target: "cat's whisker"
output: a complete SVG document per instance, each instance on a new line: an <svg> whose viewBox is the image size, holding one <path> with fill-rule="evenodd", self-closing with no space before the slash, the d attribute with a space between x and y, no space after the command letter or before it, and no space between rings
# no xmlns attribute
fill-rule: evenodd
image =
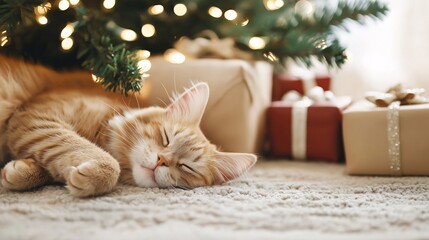
<svg viewBox="0 0 429 240"><path fill-rule="evenodd" d="M127 146L131 147L135 144L134 143L138 141L139 139L138 137L134 135L130 135L125 132L125 128L121 127L116 130L120 132L120 134L115 134L116 137L118 137L123 140L123 141ZM105 134L103 133L104 136L110 137L114 137L113 134L112 130L110 128L110 132L107 134ZM124 121L125 127L132 128L132 124L127 121ZM109 129L108 123L104 123L104 129ZM127 136L128 138L124 137Z"/></svg>
<svg viewBox="0 0 429 240"><path fill-rule="evenodd" d="M111 105L107 103L103 103L103 104L111 109L118 115L122 115L116 108Z"/></svg>
<svg viewBox="0 0 429 240"><path fill-rule="evenodd" d="M137 95L134 91L132 95L136 98L135 99L137 104L137 108L140 109L141 109L139 100L138 99Z"/></svg>
<svg viewBox="0 0 429 240"><path fill-rule="evenodd" d="M171 97L164 84L161 82L161 86L162 86L169 100L170 98L171 100Z"/></svg>
<svg viewBox="0 0 429 240"><path fill-rule="evenodd" d="M116 115L121 116L123 116L126 111L127 110L133 110L127 105L125 105L124 109L127 109L125 110L122 112L119 111L114 107L106 103L105 104L105 105L112 109L116 114ZM124 121L124 124L128 126L130 126L130 123L128 121Z"/></svg>
<svg viewBox="0 0 429 240"><path fill-rule="evenodd" d="M174 82L174 93L177 93L178 92L176 82L176 73L174 70L173 84Z"/></svg>
<svg viewBox="0 0 429 240"><path fill-rule="evenodd" d="M121 135L116 135L118 136L114 136L119 138L124 141L123 142L125 145L126 143L126 145L131 147L133 145L133 141L130 139L128 139ZM111 138L112 136L111 134L107 134L102 132L100 132L100 134L106 137Z"/></svg>
<svg viewBox="0 0 429 240"><path fill-rule="evenodd" d="M120 100L122 101L122 105L121 108L122 108L126 111L132 110L132 108L130 106L131 98L128 98L122 95L121 94ZM124 100L127 99L128 99L128 102Z"/></svg>
<svg viewBox="0 0 429 240"><path fill-rule="evenodd" d="M164 105L164 107L167 107L168 105L166 102L159 97L157 97L157 100L161 101Z"/></svg>

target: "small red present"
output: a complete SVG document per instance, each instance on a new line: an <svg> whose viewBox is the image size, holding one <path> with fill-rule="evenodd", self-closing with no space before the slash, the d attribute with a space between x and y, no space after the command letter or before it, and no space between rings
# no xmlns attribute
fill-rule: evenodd
<svg viewBox="0 0 429 240"><path fill-rule="evenodd" d="M270 155L274 157L282 157L305 160L309 159L333 162L338 162L344 160L341 125L342 121L342 110L351 104L352 101L350 97L337 97L329 101L317 102L305 107L299 106L295 103L280 101L273 102L268 109L268 133L270 148Z"/></svg>
<svg viewBox="0 0 429 240"><path fill-rule="evenodd" d="M273 78L273 84L272 101L278 101L282 99L283 95L292 90L299 92L301 94L306 94L305 90L310 89L315 86L320 86L325 91L330 91L331 79L329 76L317 76L313 78L309 79L302 79L302 78L286 74L276 74Z"/></svg>

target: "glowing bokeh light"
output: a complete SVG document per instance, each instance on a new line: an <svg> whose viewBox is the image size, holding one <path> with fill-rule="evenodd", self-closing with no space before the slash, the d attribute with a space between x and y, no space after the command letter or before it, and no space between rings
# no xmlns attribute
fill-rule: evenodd
<svg viewBox="0 0 429 240"><path fill-rule="evenodd" d="M227 10L224 14L224 16L226 19L231 21L236 19L238 15L236 11L231 9L229 10Z"/></svg>
<svg viewBox="0 0 429 240"><path fill-rule="evenodd" d="M285 4L283 0L264 0L264 5L266 9L271 11L279 9L285 5L283 4Z"/></svg>
<svg viewBox="0 0 429 240"><path fill-rule="evenodd" d="M64 27L60 34L61 38L65 39L66 38L70 37L74 31L74 27L70 24L67 24L66 27Z"/></svg>
<svg viewBox="0 0 429 240"><path fill-rule="evenodd" d="M186 58L183 54L178 51L174 49L167 49L164 54L164 58L169 62L175 64L179 64L183 63L186 59Z"/></svg>
<svg viewBox="0 0 429 240"><path fill-rule="evenodd" d="M156 31L154 26L151 24L146 24L142 26L141 31L141 32L143 36L148 38L153 36L154 35Z"/></svg>
<svg viewBox="0 0 429 240"><path fill-rule="evenodd" d="M249 43L250 44L248 44L251 49L257 50L262 49L264 48L266 44L264 40L260 37L252 37L251 39L250 37Z"/></svg>
<svg viewBox="0 0 429 240"><path fill-rule="evenodd" d="M212 6L214 7L210 7L208 11L209 15L215 18L220 18L222 15L223 14L222 10L217 7Z"/></svg>
<svg viewBox="0 0 429 240"><path fill-rule="evenodd" d="M186 5L185 5L181 3L180 4L176 4L173 9L174 13L178 16L184 16L186 14L187 10L187 9Z"/></svg>
<svg viewBox="0 0 429 240"><path fill-rule="evenodd" d="M69 0L69 1L71 5L75 5L79 4L80 0Z"/></svg>
<svg viewBox="0 0 429 240"><path fill-rule="evenodd" d="M64 38L66 39L62 40L61 45L62 49L68 51L66 50L70 50L73 46L74 43L72 38Z"/></svg>
<svg viewBox="0 0 429 240"><path fill-rule="evenodd" d="M150 7L149 8L148 10L149 14L153 15L157 15L161 14L164 10L164 7L161 5L154 5Z"/></svg>
<svg viewBox="0 0 429 240"><path fill-rule="evenodd" d="M121 39L125 40L126 41L133 41L137 39L137 33L130 29L123 29L120 34Z"/></svg>
<svg viewBox="0 0 429 240"><path fill-rule="evenodd" d="M48 23L48 19L44 16L41 16L37 18L38 23L42 25L46 25Z"/></svg>
<svg viewBox="0 0 429 240"><path fill-rule="evenodd" d="M151 68L151 62L149 60L145 59L144 60L140 60L138 63L139 68L140 66L140 71L142 72L146 72L150 70Z"/></svg>
<svg viewBox="0 0 429 240"><path fill-rule="evenodd" d="M104 0L103 5L104 8L107 9L111 9L115 6L116 2L115 0Z"/></svg>
<svg viewBox="0 0 429 240"><path fill-rule="evenodd" d="M145 59L149 58L151 54L150 51L146 50L138 50L136 53L138 59Z"/></svg>
<svg viewBox="0 0 429 240"><path fill-rule="evenodd" d="M67 10L70 6L70 5L69 1L65 0L61 0L58 4L58 8L62 11L63 11Z"/></svg>

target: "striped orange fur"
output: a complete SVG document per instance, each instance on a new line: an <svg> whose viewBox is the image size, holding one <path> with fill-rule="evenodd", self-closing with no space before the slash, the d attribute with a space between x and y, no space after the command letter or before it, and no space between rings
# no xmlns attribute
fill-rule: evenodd
<svg viewBox="0 0 429 240"><path fill-rule="evenodd" d="M81 197L100 195L111 191L118 182L146 187L180 187L185 189L223 183L241 175L257 161L253 154L219 152L214 145L209 142L198 127L209 96L208 84L202 83L196 84L174 99L170 105L165 108L158 107L132 108L140 104L145 104L137 99L125 99L117 94L107 93L89 80L88 74L80 72L70 73L59 73L40 66L28 64L0 56L0 163L3 167L1 182L3 187L13 190L26 190L52 182L63 182L74 196Z"/></svg>

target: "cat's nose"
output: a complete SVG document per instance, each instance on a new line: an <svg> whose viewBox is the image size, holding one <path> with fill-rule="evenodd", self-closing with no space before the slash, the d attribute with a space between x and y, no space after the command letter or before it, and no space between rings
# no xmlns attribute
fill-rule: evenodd
<svg viewBox="0 0 429 240"><path fill-rule="evenodd" d="M169 164L167 159L164 155L160 154L158 154L157 167L162 166L168 166L168 164Z"/></svg>

